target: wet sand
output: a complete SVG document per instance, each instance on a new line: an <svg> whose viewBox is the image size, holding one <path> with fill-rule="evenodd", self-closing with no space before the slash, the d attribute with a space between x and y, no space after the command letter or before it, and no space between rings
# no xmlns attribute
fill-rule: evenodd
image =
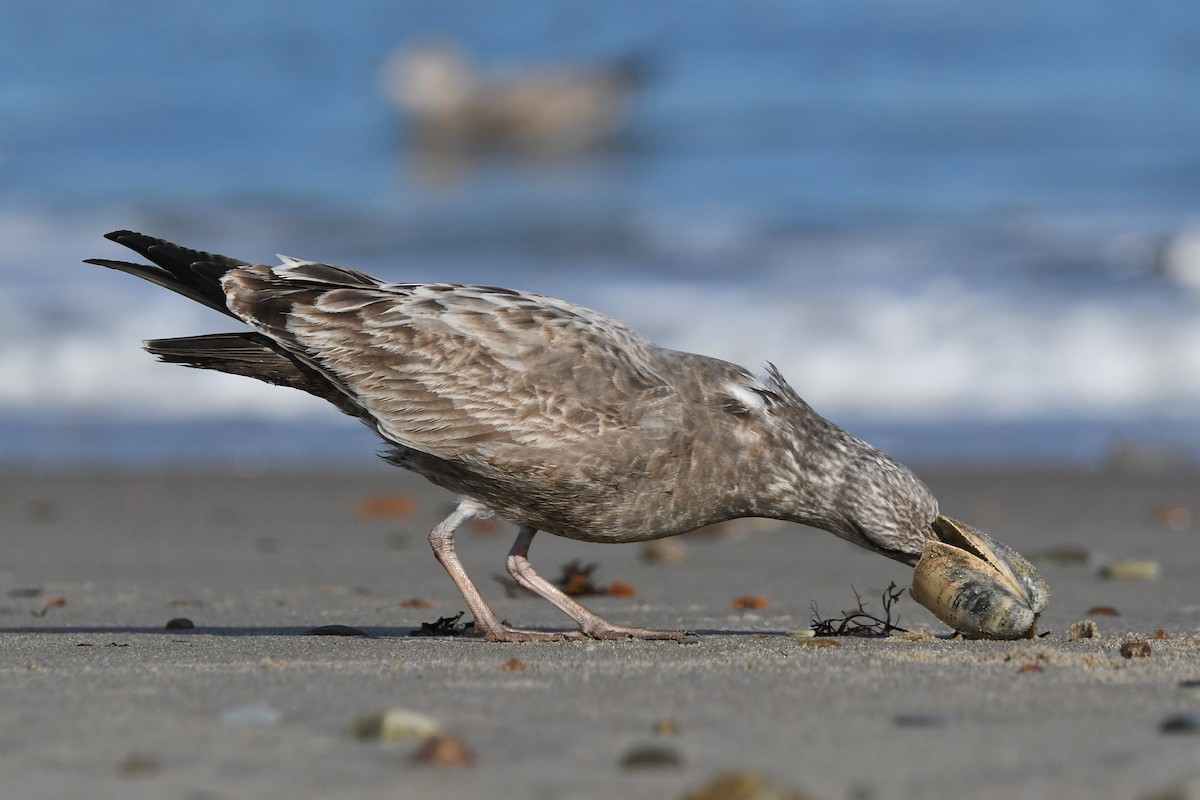
<svg viewBox="0 0 1200 800"><path fill-rule="evenodd" d="M1200 482L1195 474L920 470L944 508L1032 557L1058 550L1038 563L1053 592L1039 639L1019 642L962 641L905 595L893 609L909 635L817 640L787 636L810 627L813 603L824 618L855 607L854 588L876 613L889 581L906 587L912 571L813 529L749 520L683 538L685 562L648 563L639 545L587 545L542 534L533 545L532 562L549 578L572 558L595 564L595 583L628 582L636 597L596 596L583 601L613 621L697 631L696 641L491 645L476 639L410 636L422 624L465 608L429 551L425 531L450 508L450 496L401 470L368 466L357 472L6 473L0 476L0 517L4 546L0 570L0 778L5 796L28 798L679 798L730 771L750 771L810 796L834 798L1115 798L1200 795L1200 731L1163 731L1165 721L1200 724L1200 523ZM505 525L463 529L458 552L500 614L515 624L559 628L566 619L540 599L510 597L497 579L514 530ZM357 741L345 733L356 718L393 709L419 711L465 742L476 758L469 767L414 762L419 742ZM1106 580L1099 567L1122 557L1157 561L1162 574L1150 580ZM1126 658L1119 651L1126 633L1147 639L1151 655ZM323 624L353 626L367 637L304 635ZM1071 640L1070 626L1090 617L1101 637ZM735 611L736 597L761 596L766 608ZM195 623L189 631L163 627L179 616Z"/></svg>

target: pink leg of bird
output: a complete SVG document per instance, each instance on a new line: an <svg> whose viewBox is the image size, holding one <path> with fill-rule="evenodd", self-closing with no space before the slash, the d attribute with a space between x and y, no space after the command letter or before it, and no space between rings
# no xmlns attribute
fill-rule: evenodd
<svg viewBox="0 0 1200 800"><path fill-rule="evenodd" d="M631 638L636 639L679 639L687 635L685 631L659 630L617 625L610 623L577 602L535 572L527 557L530 545L536 532L534 528L522 527L507 558L506 564L508 572L519 584L550 602L577 623L585 636L597 639Z"/></svg>
<svg viewBox="0 0 1200 800"><path fill-rule="evenodd" d="M465 571L454 550L453 535L456 528L467 520L479 514L484 509L472 501L462 501L453 513L431 531L429 539L435 555L457 587L474 617L474 624L488 641L518 642L533 641L559 641L584 638L580 631L563 632L541 631L514 628L502 622L491 609Z"/></svg>

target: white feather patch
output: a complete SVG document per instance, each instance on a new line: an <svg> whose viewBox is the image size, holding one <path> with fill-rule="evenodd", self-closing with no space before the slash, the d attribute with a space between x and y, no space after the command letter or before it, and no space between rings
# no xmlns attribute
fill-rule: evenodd
<svg viewBox="0 0 1200 800"><path fill-rule="evenodd" d="M766 408L764 399L762 395L739 383L729 383L725 388L737 401L750 410L762 411Z"/></svg>
<svg viewBox="0 0 1200 800"><path fill-rule="evenodd" d="M315 263L311 261L296 258L281 254L276 254L276 256L280 261L280 266L285 269L308 265Z"/></svg>

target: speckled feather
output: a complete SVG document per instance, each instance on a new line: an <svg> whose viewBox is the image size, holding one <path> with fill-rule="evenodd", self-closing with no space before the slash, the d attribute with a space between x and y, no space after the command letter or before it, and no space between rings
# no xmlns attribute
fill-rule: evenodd
<svg viewBox="0 0 1200 800"><path fill-rule="evenodd" d="M389 459L481 504L514 523L581 540L615 542L651 539L742 516L767 516L810 524L907 563L914 563L937 515L937 503L911 471L814 413L772 366L762 379L729 362L658 347L628 327L598 312L552 298L494 287L441 284L388 284L352 270L287 258L281 266L254 265L183 248L128 231L108 235L155 262L155 267L105 260L96 263L138 275L241 319L256 332L152 341L147 347L165 360L245 375L319 395L370 425L395 448Z"/></svg>

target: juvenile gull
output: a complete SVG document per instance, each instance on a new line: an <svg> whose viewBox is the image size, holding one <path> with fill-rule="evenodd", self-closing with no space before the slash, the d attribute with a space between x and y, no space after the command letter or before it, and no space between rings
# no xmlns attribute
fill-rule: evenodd
<svg viewBox="0 0 1200 800"><path fill-rule="evenodd" d="M141 277L243 321L252 331L147 341L146 348L164 361L236 374L310 392L363 421L392 446L388 459L459 495L458 507L429 534L434 553L460 591L485 639L496 641L555 640L569 638L680 638L685 632L613 625L582 606L535 572L526 557L536 531L592 542L636 542L683 533L711 523L754 515L819 527L860 546L913 566L928 540L938 539L938 502L909 469L820 416L769 366L762 379L724 360L657 347L632 329L602 314L561 300L491 286L386 283L351 269L281 257L279 266L258 265L182 247L137 233L119 230L105 237L142 255L154 266L103 259L87 261ZM577 623L579 631L557 632L514 628L502 622L487 604L455 555L453 533L465 520L492 513L516 524L520 530L507 559L507 570L520 584L549 601Z"/></svg>

